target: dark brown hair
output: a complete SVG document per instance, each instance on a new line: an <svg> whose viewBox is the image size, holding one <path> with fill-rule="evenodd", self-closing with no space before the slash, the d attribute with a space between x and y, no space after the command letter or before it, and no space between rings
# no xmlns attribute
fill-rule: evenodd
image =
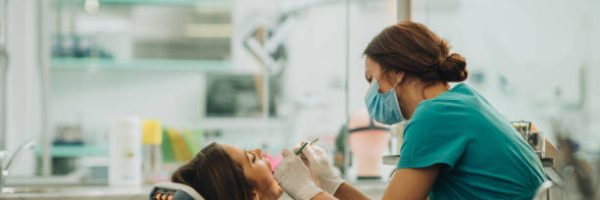
<svg viewBox="0 0 600 200"><path fill-rule="evenodd" d="M215 143L211 143L205 147L188 163L180 167L171 177L172 182L180 183L188 185L195 189L202 196L208 200L250 200L253 196L252 191L254 187L254 183L247 179L244 174L243 168L232 159L221 146Z"/></svg>
<svg viewBox="0 0 600 200"><path fill-rule="evenodd" d="M446 82L460 82L465 80L468 75L466 68L466 61L462 56L456 53L450 53L448 42L438 36L422 24L409 21L403 21L395 25L386 28L371 41L363 53L377 63L385 70L403 71L409 76L416 77L425 83Z"/></svg>

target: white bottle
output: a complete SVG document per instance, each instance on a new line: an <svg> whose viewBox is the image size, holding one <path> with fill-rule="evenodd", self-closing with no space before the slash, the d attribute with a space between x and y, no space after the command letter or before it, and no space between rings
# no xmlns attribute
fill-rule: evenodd
<svg viewBox="0 0 600 200"><path fill-rule="evenodd" d="M142 141L141 124L139 118L127 118L118 120L111 126L109 133L109 186L142 186Z"/></svg>

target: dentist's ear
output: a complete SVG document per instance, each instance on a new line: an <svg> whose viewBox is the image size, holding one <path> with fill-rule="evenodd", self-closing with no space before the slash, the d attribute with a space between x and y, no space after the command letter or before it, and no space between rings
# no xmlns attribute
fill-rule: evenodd
<svg viewBox="0 0 600 200"><path fill-rule="evenodd" d="M386 80L390 85L390 86L394 87L398 85L404 80L405 76L406 73L402 71L396 70L385 70L384 74L382 74L382 78Z"/></svg>
<svg viewBox="0 0 600 200"><path fill-rule="evenodd" d="M398 85L403 82L406 73L402 71L399 71L399 70L394 73L394 74L396 78L395 84Z"/></svg>

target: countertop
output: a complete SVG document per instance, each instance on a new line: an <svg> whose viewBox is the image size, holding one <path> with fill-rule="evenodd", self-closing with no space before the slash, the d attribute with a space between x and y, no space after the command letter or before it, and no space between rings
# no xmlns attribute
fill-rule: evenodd
<svg viewBox="0 0 600 200"><path fill-rule="evenodd" d="M48 191L41 193L32 192L30 193L10 193L0 194L0 199L5 200L108 200L106 199L115 200L143 200L148 199L148 195L152 187L148 185L147 186L133 187L120 187L98 186L59 187L53 188L44 188ZM372 199L380 199L385 189L385 183L381 181L376 181L372 180L366 181L360 181L350 184L356 187Z"/></svg>
<svg viewBox="0 0 600 200"><path fill-rule="evenodd" d="M380 199L382 198L386 188L387 188L387 183L384 182L380 180L360 180L358 181L350 184L356 187L357 188L367 196L372 199Z"/></svg>
<svg viewBox="0 0 600 200"><path fill-rule="evenodd" d="M143 200L148 199L148 196L151 186L135 187L119 187L97 186L88 186L82 187L65 187L57 188L54 192L52 188L49 192L38 193L34 192L28 193L10 193L0 194L0 199L5 200L105 200L109 199L114 200Z"/></svg>

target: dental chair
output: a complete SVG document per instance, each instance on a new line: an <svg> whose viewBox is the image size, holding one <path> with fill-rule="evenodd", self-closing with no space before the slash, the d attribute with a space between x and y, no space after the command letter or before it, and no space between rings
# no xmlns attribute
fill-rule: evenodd
<svg viewBox="0 0 600 200"><path fill-rule="evenodd" d="M155 185L151 191L149 196L149 200L205 200L196 190L189 186L184 184L169 182L163 182Z"/></svg>

